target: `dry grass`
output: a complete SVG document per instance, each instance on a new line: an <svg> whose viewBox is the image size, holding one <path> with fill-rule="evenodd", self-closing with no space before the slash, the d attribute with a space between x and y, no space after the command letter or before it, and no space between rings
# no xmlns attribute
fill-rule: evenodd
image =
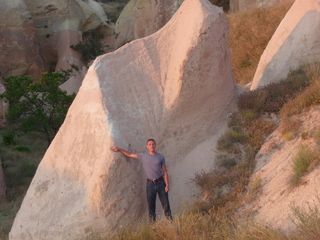
<svg viewBox="0 0 320 240"><path fill-rule="evenodd" d="M297 220L298 219L299 220L299 224L297 226L297 234L301 239L316 240L320 239L320 212L318 207L316 206L319 206L319 202L311 206L310 207L310 204L308 209L303 209L299 207L293 206L292 205L292 210Z"/></svg>
<svg viewBox="0 0 320 240"><path fill-rule="evenodd" d="M312 135L312 136L315 140L318 145L320 146L320 129L315 129L315 131Z"/></svg>
<svg viewBox="0 0 320 240"><path fill-rule="evenodd" d="M248 141L249 145L253 148L257 148L259 149L265 141L266 137L276 129L276 125L273 122L260 118L253 120L252 123L246 130L248 137Z"/></svg>
<svg viewBox="0 0 320 240"><path fill-rule="evenodd" d="M319 62L315 62L315 63L305 65L304 68L305 71L307 75L311 82L312 83L319 82L320 78L320 64Z"/></svg>
<svg viewBox="0 0 320 240"><path fill-rule="evenodd" d="M255 72L261 56L264 50L279 24L291 6L293 2L292 0L288 0L276 5L270 7L255 9L248 12L228 15L229 25L229 42L231 53L231 59L234 78L235 82L242 86L252 81Z"/></svg>
<svg viewBox="0 0 320 240"><path fill-rule="evenodd" d="M289 141L296 137L300 132L300 127L302 123L300 119L295 118L291 118L285 117L286 118L281 118L281 126L280 130L285 140Z"/></svg>
<svg viewBox="0 0 320 240"><path fill-rule="evenodd" d="M318 158L319 153L309 148L309 146L305 145L301 145L299 150L295 158L294 157L292 168L293 172L291 180L291 183L294 185L300 184L302 176L307 173L310 169L309 168L317 162L319 161L319 156Z"/></svg>
<svg viewBox="0 0 320 240"><path fill-rule="evenodd" d="M307 75L303 69L298 69L291 72L286 79L284 79L281 81L272 83L262 88L253 91L249 91L244 93L239 97L238 104L240 111L248 110L255 113L255 116L258 116L262 113L266 113L279 112L282 108L284 104L288 102L288 100L295 98L299 94L306 88L309 86L310 82Z"/></svg>
<svg viewBox="0 0 320 240"><path fill-rule="evenodd" d="M0 239L4 240L8 239L8 234L11 228L15 216L19 208L21 203L38 165L47 147L47 142L40 134L36 133L23 134L16 132L12 143L8 145L3 144L3 136L7 136L10 131L10 128L0 128L0 147L1 157L3 164L4 172L7 188L7 195L5 200L0 203Z"/></svg>
<svg viewBox="0 0 320 240"><path fill-rule="evenodd" d="M122 233L102 239L107 240L152 240L181 240L179 239L188 240L246 240L280 240L299 239L288 236L278 231L253 223L251 220L242 218L237 215L231 217L225 212L222 211L208 214L189 213L178 216L171 222L165 219L160 220L153 225L145 224L138 227L133 231Z"/></svg>
<svg viewBox="0 0 320 240"><path fill-rule="evenodd" d="M0 203L0 238L1 240L5 240L8 239L8 234L11 229L12 225L13 222L17 212L18 212L20 205L20 204L22 201L23 196L22 194L19 198L14 201L10 201L12 202L7 201Z"/></svg>
<svg viewBox="0 0 320 240"><path fill-rule="evenodd" d="M308 79L309 81L309 86L306 87L304 91L299 96L288 102L283 106L280 113L282 118L290 117L297 114L301 113L302 110L305 109L309 108L310 106L317 105L320 103L320 62L315 63L307 65L302 67L301 71L303 71Z"/></svg>
<svg viewBox="0 0 320 240"><path fill-rule="evenodd" d="M309 107L320 104L320 82L316 82L311 85L307 88L305 90L303 94L302 94L298 97L290 102L286 103L286 105L282 108L281 113L281 117L284 118L288 118L294 115L298 114L302 112L302 110L306 109Z"/></svg>
<svg viewBox="0 0 320 240"><path fill-rule="evenodd" d="M303 87L300 88L301 93L296 97L285 103L281 109L280 113L281 119L281 132L286 140L290 140L295 137L300 133L301 120L294 117L294 116L299 114L313 106L320 104L320 63L315 63L302 67L302 70L305 74L308 81L310 85L303 89Z"/></svg>
<svg viewBox="0 0 320 240"><path fill-rule="evenodd" d="M261 188L262 180L260 176L255 176L251 178L248 185L247 190L248 199L251 200L251 199L255 199L256 196L261 193Z"/></svg>
<svg viewBox="0 0 320 240"><path fill-rule="evenodd" d="M228 153L234 154L238 154L241 153L241 148L235 143L244 141L246 138L246 136L244 134L234 130L230 130L232 131L227 131L218 141L217 146L217 150L221 151L225 151Z"/></svg>

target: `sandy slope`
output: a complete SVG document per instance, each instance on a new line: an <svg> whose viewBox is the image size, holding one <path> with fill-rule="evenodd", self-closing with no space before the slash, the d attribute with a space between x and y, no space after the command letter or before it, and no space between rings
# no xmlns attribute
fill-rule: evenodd
<svg viewBox="0 0 320 240"><path fill-rule="evenodd" d="M296 117L303 121L300 132L305 134L309 137L303 139L300 136L288 141L283 138L279 128L269 137L257 155L257 166L253 177L261 178L262 182L261 189L261 193L257 199L250 205L252 212L256 211L255 218L257 221L270 227L287 231L294 229L297 221L292 212L292 207L299 207L308 210L309 206L320 206L319 197L320 188L319 184L320 178L320 167L316 166L307 174L303 177L302 182L299 186L294 187L289 183L292 175L292 162L301 146L308 146L313 149L318 145L312 136L320 127L320 107L316 107L309 111L302 113Z"/></svg>

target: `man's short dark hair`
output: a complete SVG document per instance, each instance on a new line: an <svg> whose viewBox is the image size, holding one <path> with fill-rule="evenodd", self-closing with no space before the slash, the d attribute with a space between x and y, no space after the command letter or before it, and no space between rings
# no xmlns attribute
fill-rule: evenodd
<svg viewBox="0 0 320 240"><path fill-rule="evenodd" d="M156 143L157 142L153 139L149 139L148 138L147 143L150 141L152 141Z"/></svg>

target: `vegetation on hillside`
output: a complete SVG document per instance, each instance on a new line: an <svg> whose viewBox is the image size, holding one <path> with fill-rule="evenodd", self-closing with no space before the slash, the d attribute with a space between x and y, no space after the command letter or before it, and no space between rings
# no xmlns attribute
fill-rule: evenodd
<svg viewBox="0 0 320 240"><path fill-rule="evenodd" d="M10 126L0 128L0 154L7 188L5 201L0 202L0 239L4 240L8 239L8 234L11 228L15 216L19 208L25 194L39 164L47 148L47 144L45 136L43 134L36 132L25 133L20 131L15 131L15 135L12 135L13 130Z"/></svg>
<svg viewBox="0 0 320 240"><path fill-rule="evenodd" d="M231 14L227 15L229 23L229 43L231 54L231 59L233 74L235 82L242 86L252 81L255 72L261 56L269 41L282 20L294 1L292 0L288 0L286 1L281 1L281 3L270 7L255 9L253 9L247 12L242 12L235 14Z"/></svg>
<svg viewBox="0 0 320 240"><path fill-rule="evenodd" d="M228 130L218 141L217 150L219 151L217 157L217 166L216 170L210 172L198 174L195 179L198 184L206 193L206 201L200 203L199 210L203 211L212 208L226 207L232 202L232 207L239 207L238 205L234 205L235 201L229 200L241 200L241 196L246 192L250 177L255 166L255 156L264 142L267 136L275 130L277 126L275 122L267 116L271 114L278 115L282 107L287 101L303 91L307 87L309 82L307 76L300 70L290 73L289 77L281 82L271 84L263 88L248 92L243 93L239 98L238 105L238 111L233 113L230 117ZM226 189L230 189L225 195Z"/></svg>
<svg viewBox="0 0 320 240"><path fill-rule="evenodd" d="M103 34L96 32L91 31L83 34L83 38L84 40L75 45L71 45L70 47L75 50L80 52L82 56L83 61L87 64L91 61L95 59L97 57L107 52L108 48L108 46L103 44L101 40L103 39Z"/></svg>
<svg viewBox="0 0 320 240"><path fill-rule="evenodd" d="M8 112L6 115L6 119L11 125L16 127L12 134L20 129L25 132L37 131L45 134L48 145L49 145L62 124L64 120L69 107L74 99L75 94L69 95L58 87L67 80L66 76L63 73L53 72L50 73L42 73L40 81L37 82L29 77L16 77L14 76L4 79L7 89L0 97L6 100L9 104Z"/></svg>

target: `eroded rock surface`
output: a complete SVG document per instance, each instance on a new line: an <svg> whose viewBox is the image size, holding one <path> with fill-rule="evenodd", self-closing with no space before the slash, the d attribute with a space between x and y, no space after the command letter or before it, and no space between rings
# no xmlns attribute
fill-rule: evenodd
<svg viewBox="0 0 320 240"><path fill-rule="evenodd" d="M96 2L92 0L85 1L79 0L60 0L56 1L44 0L25 0L26 4L30 10L36 31L36 33L42 53L42 58L47 69L53 66L55 67L55 71L70 69L73 65L80 69L82 68L83 64L79 53L70 48L71 45L75 45L81 41L82 41L82 33L88 31L96 29L107 25L108 19L101 6Z"/></svg>
<svg viewBox="0 0 320 240"><path fill-rule="evenodd" d="M100 4L92 0L83 1L81 0L59 0L55 1L43 0L5 0L0 3L0 32L1 36L0 43L0 49L1 53L0 60L0 75L4 78L10 76L20 76L27 75L33 78L39 78L41 72L46 71L58 71L70 69L74 66L81 69L83 65L80 54L69 47L78 43L82 40L82 33L102 27L108 27L108 19L103 9Z"/></svg>
<svg viewBox="0 0 320 240"><path fill-rule="evenodd" d="M44 68L43 65L35 30L32 19L31 14L23 0L5 0L0 2L0 53L0 76L4 78L11 76L19 76L28 75L32 77L37 77Z"/></svg>
<svg viewBox="0 0 320 240"><path fill-rule="evenodd" d="M126 6L121 13L117 21L115 28L115 33L116 35L113 43L112 44L114 48L116 48L122 45L135 39L142 38L150 35L154 33L164 26L171 18L180 6L183 0L168 0L164 1L156 0L131 0Z"/></svg>
<svg viewBox="0 0 320 240"><path fill-rule="evenodd" d="M133 152L145 152L145 143L148 138L156 138L158 145L158 151L165 155L171 184L170 199L174 215L179 211L179 205L194 199L198 190L192 183L195 173L212 168L215 157L215 146L217 138L224 128L225 119L236 103L237 88L232 78L228 40L228 26L226 16L222 11L205 0L186 0L170 21L162 29L148 37L134 41L112 53L97 58L89 69L77 96L70 109L64 122L41 162L16 217L10 233L10 239L82 239L87 234L111 233L120 227L146 216L145 177L138 161L110 151L110 146L115 145Z"/></svg>
<svg viewBox="0 0 320 240"><path fill-rule="evenodd" d="M320 2L317 0L296 0L282 21L274 34L268 44L260 59L256 72L253 79L251 90L255 89L273 82L279 81L287 77L288 73L293 70L304 64L313 63L320 60Z"/></svg>
<svg viewBox="0 0 320 240"><path fill-rule="evenodd" d="M251 203L252 211L257 222L274 229L279 229L285 232L291 232L296 229L299 222L297 218L294 214L294 209L298 208L307 214L312 209L319 208L319 192L320 170L319 166L314 165L301 179L301 184L293 185L291 180L293 173L293 162L302 148L308 148L313 151L318 148L318 144L313 137L304 138L298 137L288 140L283 137L280 128L269 136L267 140L258 153L256 158L257 162L257 166L252 179L261 179L261 188L256 200ZM301 121L300 131L306 133L310 136L320 127L320 111L318 107L312 109L304 112L294 118Z"/></svg>

